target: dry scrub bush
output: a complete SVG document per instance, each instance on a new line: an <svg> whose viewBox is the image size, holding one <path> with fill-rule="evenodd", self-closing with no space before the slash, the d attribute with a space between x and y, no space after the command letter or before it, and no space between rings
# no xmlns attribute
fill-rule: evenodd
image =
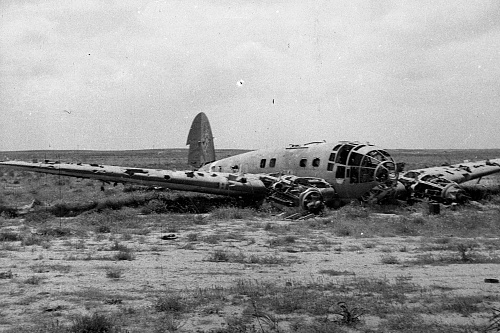
<svg viewBox="0 0 500 333"><path fill-rule="evenodd" d="M5 242L12 242L21 240L21 238L19 234L15 232L8 231L4 231L0 233L0 241Z"/></svg>
<svg viewBox="0 0 500 333"><path fill-rule="evenodd" d="M122 330L116 323L114 319L105 315L103 315L96 313L91 314L93 315L83 315L78 317L74 319L73 324L70 326L68 331L71 333L119 333L121 332L126 333L127 331Z"/></svg>
<svg viewBox="0 0 500 333"><path fill-rule="evenodd" d="M154 304L154 308L159 312L164 312L178 314L185 311L187 308L187 303L183 300L182 296L175 292L171 292L167 291L164 295L160 296L155 300Z"/></svg>
<svg viewBox="0 0 500 333"><path fill-rule="evenodd" d="M384 264L391 264L389 265L399 264L400 262L400 261L397 257L393 255L387 255L389 254L381 256L381 262Z"/></svg>
<svg viewBox="0 0 500 333"><path fill-rule="evenodd" d="M106 269L106 276L111 279L117 279L121 278L123 273L122 269L113 267Z"/></svg>
<svg viewBox="0 0 500 333"><path fill-rule="evenodd" d="M131 261L135 259L135 257L134 253L130 250L125 251L121 250L119 252L115 254L114 259L117 260L124 260Z"/></svg>

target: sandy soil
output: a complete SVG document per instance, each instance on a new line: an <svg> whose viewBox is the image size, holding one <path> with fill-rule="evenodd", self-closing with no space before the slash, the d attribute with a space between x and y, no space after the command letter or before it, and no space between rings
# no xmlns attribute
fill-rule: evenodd
<svg viewBox="0 0 500 333"><path fill-rule="evenodd" d="M167 290L191 290L199 288L229 287L239 279L266 280L284 284L326 279L385 278L391 279L404 275L422 287L438 287L458 295L479 295L500 297L500 284L485 283L484 278L500 278L499 264L405 265L422 252L423 240L419 237L363 238L362 234L355 237L336 237L321 231L307 229L308 235L295 235L294 242L271 247L270 240L282 235L287 225L302 223L298 221L233 220L229 221L213 221L205 225L196 225L176 233L177 239L162 239L168 232L154 229L148 235L133 235L124 239L120 234L92 234L51 239L50 247L39 245L23 246L18 242L5 242L0 253L0 273L5 274L0 281L0 331L53 318L65 323L74 315L96 311L113 312L120 306L138 309L151 309L154 296ZM216 249L231 253L280 256L284 262L274 265L208 261L209 257ZM183 328L188 331L195 328L209 329L221 325L221 318L232 310L226 307L221 315L191 318ZM134 250L135 260L107 260L117 252L109 250L116 240ZM122 275L117 279L109 278L106 273L111 269L121 269ZM398 264L383 263L382 258L389 255L396 257ZM19 225L11 221L11 226L4 226L0 231L19 230ZM346 273L341 276L331 276L325 273L326 269ZM212 244L206 241L211 235L224 235ZM275 229L267 230L263 226L270 222ZM438 255L444 251L431 251ZM11 271L12 277L4 276ZM135 325L128 323L132 330Z"/></svg>

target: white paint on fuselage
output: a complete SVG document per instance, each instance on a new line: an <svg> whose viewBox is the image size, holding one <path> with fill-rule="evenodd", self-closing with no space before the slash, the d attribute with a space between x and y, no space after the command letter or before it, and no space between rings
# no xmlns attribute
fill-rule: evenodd
<svg viewBox="0 0 500 333"><path fill-rule="evenodd" d="M351 168L347 165L338 163L337 161L329 161L330 154L334 152L337 146L349 143L356 146L356 152L360 154L365 155L371 151L376 150L380 151L383 149L370 145L363 145L359 143L348 142L330 143L322 142L303 145L292 146L287 148L273 148L253 151L219 160L204 166L200 170L219 172L226 172L260 174L290 174L301 177L313 177L322 178L332 185L341 198L346 200L358 198L378 184L374 181L361 183L352 183L348 177L337 178L336 176L338 167ZM272 167L271 160L275 159L275 163ZM329 163L333 165L328 168Z"/></svg>

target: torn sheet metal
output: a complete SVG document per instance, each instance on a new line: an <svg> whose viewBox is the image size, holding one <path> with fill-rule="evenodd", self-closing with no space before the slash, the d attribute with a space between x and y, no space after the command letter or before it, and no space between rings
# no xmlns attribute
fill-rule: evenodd
<svg viewBox="0 0 500 333"><path fill-rule="evenodd" d="M427 198L433 200L445 202L459 202L464 201L468 198L464 190L459 184L496 173L500 171L500 159L489 160L473 162L468 162L452 165L421 169L411 170L400 175L399 180L400 184L397 191L400 196L406 196L409 198Z"/></svg>
<svg viewBox="0 0 500 333"><path fill-rule="evenodd" d="M171 189L232 196L251 196L257 198L266 196L267 190L265 186L258 176L249 175L244 177L240 177L227 173L218 173L195 171L176 171L138 168L130 168L106 165L74 163L61 163L47 160L43 162L34 162L12 161L0 162L0 166L5 166L19 170L46 173L57 175L93 179L111 183L132 183L149 186L156 186Z"/></svg>

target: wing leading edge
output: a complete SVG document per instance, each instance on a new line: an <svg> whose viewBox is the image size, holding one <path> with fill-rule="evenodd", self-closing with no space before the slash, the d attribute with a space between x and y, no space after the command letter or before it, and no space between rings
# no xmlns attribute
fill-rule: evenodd
<svg viewBox="0 0 500 333"><path fill-rule="evenodd" d="M80 178L86 178L98 180L109 183L133 183L150 186L156 186L176 190L240 197L253 202L259 202L266 198L274 202L288 206L298 206L305 211L317 213L323 208L325 204L329 205L336 198L334 189L322 179L311 177L301 177L289 176L281 178L263 174L240 174L217 172L189 171L177 171L137 168L131 168L107 165L63 163L51 161L40 162L6 161L0 163L0 167L7 167L19 170Z"/></svg>
<svg viewBox="0 0 500 333"><path fill-rule="evenodd" d="M82 178L94 179L112 183L133 183L150 186L156 186L175 190L190 191L204 193L234 196L250 196L254 198L262 198L266 195L267 190L264 184L258 176L250 175L243 177L228 173L220 173L193 171L177 171L135 168L130 168L115 166L92 164L83 164L63 163L47 161L41 162L5 161L7 162L0 162L0 166L3 166L19 170Z"/></svg>
<svg viewBox="0 0 500 333"><path fill-rule="evenodd" d="M492 159L483 161L471 162L462 163L448 166L443 166L428 168L412 170L405 172L401 177L401 179L415 179L416 176L419 180L428 176L436 176L441 177L459 184L471 180L479 178L499 172L500 172L500 159Z"/></svg>

